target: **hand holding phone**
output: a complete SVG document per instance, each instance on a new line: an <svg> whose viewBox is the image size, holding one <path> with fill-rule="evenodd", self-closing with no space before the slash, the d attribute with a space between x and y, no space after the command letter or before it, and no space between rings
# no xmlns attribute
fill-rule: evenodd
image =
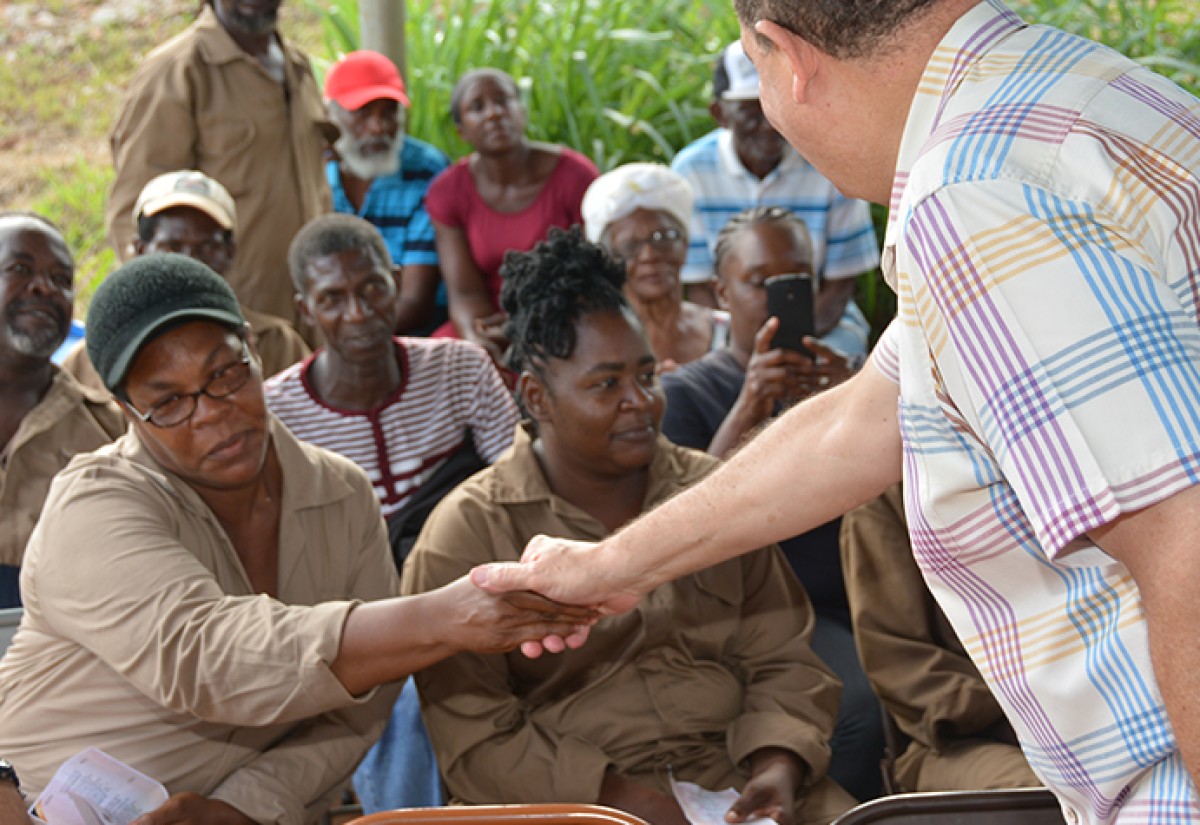
<svg viewBox="0 0 1200 825"><path fill-rule="evenodd" d="M789 273L768 278L765 282L768 316L779 318L779 325L772 342L772 347L793 350L811 358L816 356L803 345L803 337L815 335L815 299L816 295L815 278L811 273Z"/></svg>

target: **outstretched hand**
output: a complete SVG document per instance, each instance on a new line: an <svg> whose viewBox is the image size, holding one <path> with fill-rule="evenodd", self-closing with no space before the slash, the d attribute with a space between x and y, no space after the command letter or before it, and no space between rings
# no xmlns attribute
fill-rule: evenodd
<svg viewBox="0 0 1200 825"><path fill-rule="evenodd" d="M538 535L533 538L527 546L520 563L492 563L475 568L470 575L471 581L483 590L494 593L506 593L516 591L533 591L559 603L594 607L604 614L618 614L632 609L645 594L631 582L625 581L621 574L625 571L608 569L600 557L600 545ZM545 651L556 652L581 646L587 639L588 627L582 627L565 636L551 635L538 642L527 642L521 645L522 652L533 659Z"/></svg>

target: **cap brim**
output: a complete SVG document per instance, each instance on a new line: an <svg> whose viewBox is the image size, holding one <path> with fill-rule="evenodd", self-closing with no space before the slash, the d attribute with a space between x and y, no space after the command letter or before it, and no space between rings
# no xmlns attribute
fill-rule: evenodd
<svg viewBox="0 0 1200 825"><path fill-rule="evenodd" d="M127 375L134 359L147 340L153 337L159 329L175 320L189 318L197 320L209 320L239 328L245 324L245 320L227 311L210 307L203 308L185 307L165 314L159 317L150 325L128 341L109 369L108 376L101 376L108 388L113 389L119 386Z"/></svg>
<svg viewBox="0 0 1200 825"><path fill-rule="evenodd" d="M722 100L735 102L760 99L760 92L757 88L752 90L728 91L723 92L721 96Z"/></svg>
<svg viewBox="0 0 1200 825"><path fill-rule="evenodd" d="M139 212L135 216L135 220L142 215L150 217L168 209L183 206L197 209L208 215L224 229L236 233L236 228L230 215L211 200L186 192L170 192L143 205Z"/></svg>
<svg viewBox="0 0 1200 825"><path fill-rule="evenodd" d="M394 88L386 86L368 86L345 92L338 96L333 98L340 106L349 111L354 111L375 100L382 99L394 100L407 108L411 105L409 100L405 94Z"/></svg>

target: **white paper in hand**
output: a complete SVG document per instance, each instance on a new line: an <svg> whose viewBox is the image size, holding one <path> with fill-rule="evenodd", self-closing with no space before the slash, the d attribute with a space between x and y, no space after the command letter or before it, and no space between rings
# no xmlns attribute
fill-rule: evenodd
<svg viewBox="0 0 1200 825"><path fill-rule="evenodd" d="M168 793L161 784L95 748L88 748L63 764L29 811L50 825L127 825L142 814L160 807L168 798Z"/></svg>
<svg viewBox="0 0 1200 825"><path fill-rule="evenodd" d="M708 791L693 783L675 780L672 776L671 786L676 799L689 821L694 825L726 825L725 815L741 795L732 788L720 792ZM776 825L770 818L753 818L746 820L745 825Z"/></svg>

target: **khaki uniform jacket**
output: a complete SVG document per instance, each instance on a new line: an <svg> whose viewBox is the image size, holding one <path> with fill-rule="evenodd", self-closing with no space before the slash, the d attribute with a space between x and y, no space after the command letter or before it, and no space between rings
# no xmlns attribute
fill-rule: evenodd
<svg viewBox="0 0 1200 825"><path fill-rule="evenodd" d="M529 660L519 650L505 655L458 654L415 675L429 732L450 796L464 803L596 802L606 768L669 795L669 774L715 790L743 787L748 776L747 757L761 747L778 746L796 753L809 767L810 786L826 771L840 685L809 648L814 613L778 548L771 546L652 590L634 611L599 621L583 648ZM481 563L518 560L528 540L538 533L594 542L606 536L604 525L551 492L526 432L519 426L513 447L494 464L451 492L432 513L404 567L403 592L419 593L445 585ZM646 510L702 478L719 462L661 439L650 472Z"/></svg>
<svg viewBox="0 0 1200 825"><path fill-rule="evenodd" d="M241 310L251 328L248 339L261 358L263 378L268 378L301 361L312 353L299 333L283 320L263 313L259 313L242 306ZM62 367L84 385L109 395L87 354L86 341L80 341L62 361Z"/></svg>
<svg viewBox="0 0 1200 825"><path fill-rule="evenodd" d="M99 392L81 385L61 368L55 367L55 375L49 388L41 400L23 419L17 431L0 454L0 564L20 566L30 537L40 516L54 476L65 467L76 454L90 452L112 442L125 431L126 423L120 409L104 390Z"/></svg>
<svg viewBox="0 0 1200 825"><path fill-rule="evenodd" d="M398 583L378 502L364 473L348 460L298 441L273 416L269 424L284 478L279 541L279 600L255 594L237 555L217 519L191 487L161 467L132 432L104 450L78 458L54 481L43 519L31 539L22 573L25 615L12 645L0 663L0 742L31 792L40 792L63 761L92 745L163 783L171 794L189 791L228 802L257 822L296 825L315 821L332 802L386 722L400 685L390 685L357 699L348 694L329 668L339 649L343 625L354 603L396 595Z"/></svg>
<svg viewBox="0 0 1200 825"><path fill-rule="evenodd" d="M110 136L115 177L107 214L108 238L122 261L132 256L134 204L144 185L159 174L194 168L221 182L235 199L238 214L237 255L228 279L243 305L296 323L293 287L286 257L292 238L307 221L332 210L332 197L324 174L323 145L339 133L327 116L307 57L280 38L285 58L286 90L226 32L210 6L206 6L192 26L147 56L132 80Z"/></svg>
<svg viewBox="0 0 1200 825"><path fill-rule="evenodd" d="M854 632L865 671L874 688L900 728L914 743L898 762L895 773L905 788L915 787L915 778L906 776L906 763L918 762L921 749L943 752L953 741L980 735L1004 719L1004 714L926 585L912 554L900 485L895 485L881 497L845 515L841 535L843 561Z"/></svg>

